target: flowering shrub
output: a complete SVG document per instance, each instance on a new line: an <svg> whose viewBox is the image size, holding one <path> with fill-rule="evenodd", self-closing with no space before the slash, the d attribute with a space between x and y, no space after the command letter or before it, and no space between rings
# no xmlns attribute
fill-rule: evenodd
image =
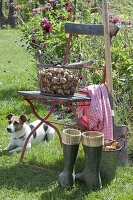
<svg viewBox="0 0 133 200"><path fill-rule="evenodd" d="M77 9L75 9L75 5L70 1L63 1L65 0L59 1L49 0L42 5L38 5L38 7L31 7L31 16L29 22L24 25L22 29L24 34L25 39L27 39L29 43L28 50L31 52L35 52L36 57L39 61L49 63L52 59L57 60L63 60L64 53L68 35L64 33L64 26L65 22L74 20L80 23L88 23L88 19L92 23L100 22L99 9L95 10L94 15L91 9L97 7L99 8L98 4L94 3L85 0L82 4L80 3L77 4ZM78 54L80 53L82 45L85 44L85 49L87 45L85 41L87 37L82 36L75 35L73 42L71 46L69 60L74 61L78 59ZM88 54L83 50L85 55L83 56L88 57ZM92 52L91 48L88 52ZM83 14L83 10L86 12ZM40 53L43 55L40 57ZM95 40L95 37L92 39ZM90 43L90 41L87 42Z"/></svg>

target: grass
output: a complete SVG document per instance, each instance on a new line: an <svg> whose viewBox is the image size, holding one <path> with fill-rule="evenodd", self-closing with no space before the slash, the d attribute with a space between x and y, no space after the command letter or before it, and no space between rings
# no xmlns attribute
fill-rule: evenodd
<svg viewBox="0 0 133 200"><path fill-rule="evenodd" d="M110 0L111 7L113 11L113 12L116 16L120 16L121 18L125 20L125 19L129 19L133 20L133 11L132 6L133 8L133 2L129 0L121 1L122 0L117 0L113 1L115 0Z"/></svg>
<svg viewBox="0 0 133 200"><path fill-rule="evenodd" d="M59 187L57 179L58 179L58 175L63 169L63 153L56 135L52 144L43 144L33 148L31 152L26 152L25 157L25 163L21 164L19 162L20 154L15 154L11 156L3 155L0 156L0 199L3 200L36 200L68 200L72 199L79 200L133 200L133 167L129 165L125 167L118 167L117 171L116 178L111 184L98 191L90 191L83 185L76 184L76 186L70 190ZM21 42L21 34L19 30L12 30L8 29L6 30L0 30L0 46L1 44L0 53L0 107L0 142L3 149L9 141L9 136L6 130L7 124L6 115L11 112L17 115L22 114L26 114L33 120L35 120L28 105L17 92L19 90L34 90L37 88L36 79L36 72L35 65L32 61L32 57L26 52L24 41ZM85 163L81 144L76 164L76 172L82 171ZM37 105L37 108L40 114L45 115L46 110L43 105Z"/></svg>

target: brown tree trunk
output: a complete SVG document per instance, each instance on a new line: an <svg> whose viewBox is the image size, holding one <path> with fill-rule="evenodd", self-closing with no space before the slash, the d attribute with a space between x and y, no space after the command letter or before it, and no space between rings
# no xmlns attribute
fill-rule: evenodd
<svg viewBox="0 0 133 200"><path fill-rule="evenodd" d="M14 1L13 0L9 0L9 10L7 22L11 27L11 28L15 28L15 19L13 18L14 10L14 5L13 7Z"/></svg>
<svg viewBox="0 0 133 200"><path fill-rule="evenodd" d="M5 17L2 10L2 5L3 1L1 0L0 1L0 29L5 22Z"/></svg>

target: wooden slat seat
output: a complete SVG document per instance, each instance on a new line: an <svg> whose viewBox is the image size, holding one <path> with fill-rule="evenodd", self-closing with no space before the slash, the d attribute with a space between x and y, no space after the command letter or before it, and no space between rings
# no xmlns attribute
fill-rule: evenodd
<svg viewBox="0 0 133 200"><path fill-rule="evenodd" d="M90 97L83 94L76 93L73 95L64 95L66 96L60 95L41 93L40 91L18 91L18 93L31 99L33 98L34 100L36 99L49 100L53 100L53 101L55 100L59 102L79 102L90 101L91 99Z"/></svg>

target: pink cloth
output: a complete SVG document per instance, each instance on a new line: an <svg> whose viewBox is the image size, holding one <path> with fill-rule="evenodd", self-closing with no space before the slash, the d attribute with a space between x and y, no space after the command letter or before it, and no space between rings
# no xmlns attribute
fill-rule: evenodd
<svg viewBox="0 0 133 200"><path fill-rule="evenodd" d="M78 117L83 127L87 130L93 130L102 132L104 135L104 140L108 140L113 139L113 129L112 116L112 112L109 100L107 89L105 85L103 84L101 85L91 85L87 87L80 91L79 92L87 95L91 97L91 102L89 106L87 106L87 102L85 103L82 102L78 103L77 111L78 113Z"/></svg>

